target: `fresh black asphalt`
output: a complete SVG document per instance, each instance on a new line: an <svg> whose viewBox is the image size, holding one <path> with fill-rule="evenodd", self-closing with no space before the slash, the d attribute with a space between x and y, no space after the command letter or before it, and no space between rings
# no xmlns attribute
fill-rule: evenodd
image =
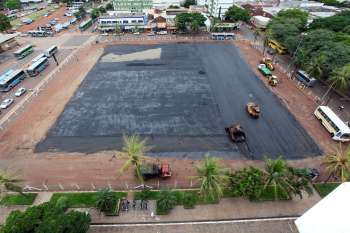
<svg viewBox="0 0 350 233"><path fill-rule="evenodd" d="M281 103L277 97L265 87L242 58L236 48L229 44L188 43L180 44L126 46L114 46L106 49L105 54L125 54L161 48L161 59L121 62L98 62L89 73L45 139L37 145L36 152L54 150L89 153L102 150L120 149L122 145L122 135L137 134L148 138L148 142L152 147L150 152L159 155L168 155L181 157L200 158L205 151L227 158L242 158L242 154L248 158L261 159L264 154L274 158L281 155L289 159L301 158L318 155L322 152L303 128ZM225 133L224 128L234 122L242 125L247 135L247 143L237 145L230 142ZM261 106L262 114L259 119L253 119L245 112L245 104L252 100Z"/></svg>

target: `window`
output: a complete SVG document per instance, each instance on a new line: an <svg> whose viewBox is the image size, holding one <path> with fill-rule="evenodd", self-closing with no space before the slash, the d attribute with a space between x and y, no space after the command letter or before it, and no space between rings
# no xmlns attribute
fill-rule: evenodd
<svg viewBox="0 0 350 233"><path fill-rule="evenodd" d="M134 23L138 22L135 20L130 21L133 23Z"/></svg>
<svg viewBox="0 0 350 233"><path fill-rule="evenodd" d="M138 20L138 23L143 23L143 20Z"/></svg>
<svg viewBox="0 0 350 233"><path fill-rule="evenodd" d="M126 24L128 23L128 20L123 20L123 23Z"/></svg>

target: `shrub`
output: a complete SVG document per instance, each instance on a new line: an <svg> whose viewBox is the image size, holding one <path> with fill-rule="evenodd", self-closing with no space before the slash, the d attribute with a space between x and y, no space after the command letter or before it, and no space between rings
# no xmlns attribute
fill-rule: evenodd
<svg viewBox="0 0 350 233"><path fill-rule="evenodd" d="M2 233L29 233L33 232L38 233L66 233L70 232L79 233L85 233L88 231L90 222L90 216L84 213L73 211L66 213L61 209L56 207L55 203L51 202L48 202L37 206L29 207L26 211L22 212L17 210L10 213L0 231Z"/></svg>
<svg viewBox="0 0 350 233"><path fill-rule="evenodd" d="M67 197L65 196L61 196L61 198L60 196L56 202L55 206L60 209L64 210L64 211L68 209L69 205L69 202Z"/></svg>
<svg viewBox="0 0 350 233"><path fill-rule="evenodd" d="M97 194L96 203L96 207L102 212L111 212L114 208L117 203L117 199L118 199L113 192L112 193L110 189L101 189Z"/></svg>
<svg viewBox="0 0 350 233"><path fill-rule="evenodd" d="M156 205L156 210L157 214L168 214L174 207L177 203L177 199L175 195L171 192L167 191L161 191L157 200Z"/></svg>
<svg viewBox="0 0 350 233"><path fill-rule="evenodd" d="M235 196L242 196L247 198L251 200L255 200L258 199L263 189L264 184L264 180L263 173L260 169L253 167L249 167L235 172L235 173L231 175L230 180L231 182L230 193Z"/></svg>
<svg viewBox="0 0 350 233"><path fill-rule="evenodd" d="M197 199L198 199L195 193L191 192L185 192L183 195L183 202L182 200L184 208L188 209L193 208L194 208L197 203Z"/></svg>

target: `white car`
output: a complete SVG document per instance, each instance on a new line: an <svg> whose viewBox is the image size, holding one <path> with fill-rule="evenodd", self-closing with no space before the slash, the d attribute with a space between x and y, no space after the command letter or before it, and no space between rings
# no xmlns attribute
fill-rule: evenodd
<svg viewBox="0 0 350 233"><path fill-rule="evenodd" d="M1 109L5 109L9 107L13 102L14 100L11 98L7 99L6 99L1 103L0 107Z"/></svg>
<svg viewBox="0 0 350 233"><path fill-rule="evenodd" d="M26 89L22 87L20 88L15 92L15 96L18 97L22 96L26 91Z"/></svg>

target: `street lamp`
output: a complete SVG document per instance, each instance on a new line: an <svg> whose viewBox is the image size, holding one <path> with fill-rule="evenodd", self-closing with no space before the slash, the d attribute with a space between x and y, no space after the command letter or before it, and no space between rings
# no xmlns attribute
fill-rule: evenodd
<svg viewBox="0 0 350 233"><path fill-rule="evenodd" d="M291 62L289 63L287 67L287 71L288 71L292 63L294 63L294 60L297 53L299 49L300 48L302 43L304 39L307 34L308 33L301 33L301 37L295 50L292 56Z"/></svg>

